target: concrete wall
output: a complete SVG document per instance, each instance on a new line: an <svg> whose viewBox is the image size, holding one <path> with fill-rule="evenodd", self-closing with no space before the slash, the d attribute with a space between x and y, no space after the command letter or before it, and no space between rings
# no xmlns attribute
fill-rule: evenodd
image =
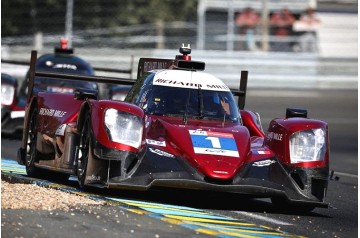
<svg viewBox="0 0 360 238"><path fill-rule="evenodd" d="M319 52L321 57L333 57L358 58L358 14L334 13L318 13L320 19L322 23L320 28L318 32L319 42L318 41L319 48Z"/></svg>

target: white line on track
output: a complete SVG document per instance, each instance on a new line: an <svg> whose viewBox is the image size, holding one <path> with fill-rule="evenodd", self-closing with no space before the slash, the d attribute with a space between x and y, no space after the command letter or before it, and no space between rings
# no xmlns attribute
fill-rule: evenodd
<svg viewBox="0 0 360 238"><path fill-rule="evenodd" d="M284 225L289 226L293 225L293 224L282 221L277 219L271 218L264 216L252 213L239 211L234 211L234 212L242 215L245 216L259 220L265 221L271 223L279 225Z"/></svg>
<svg viewBox="0 0 360 238"><path fill-rule="evenodd" d="M347 173L340 172L334 171L335 176L336 175L348 177L354 178L358 178L358 175Z"/></svg>

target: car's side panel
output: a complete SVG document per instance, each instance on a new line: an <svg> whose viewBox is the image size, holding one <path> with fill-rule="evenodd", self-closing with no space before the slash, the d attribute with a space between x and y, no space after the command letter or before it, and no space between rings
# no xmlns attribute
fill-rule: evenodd
<svg viewBox="0 0 360 238"><path fill-rule="evenodd" d="M65 137L64 139L66 125L67 123L74 122L78 114L79 109L83 101L75 99L73 94L42 93L40 93L36 97L37 101L33 103L33 108L36 108L37 112L37 132L38 134L37 149L41 154L48 155L45 160L55 160L56 156L62 154L64 145Z"/></svg>
<svg viewBox="0 0 360 238"><path fill-rule="evenodd" d="M276 153L278 158L285 164L291 166L295 165L290 163L289 141L292 134L299 131L320 128L324 129L326 133L326 151L324 160L319 161L307 162L296 164L297 167L318 168L323 168L328 166L329 162L329 151L328 132L328 128L327 123L319 120L303 118L291 118L283 119L279 118L271 121L267 134L265 141L265 145L269 147L272 151Z"/></svg>

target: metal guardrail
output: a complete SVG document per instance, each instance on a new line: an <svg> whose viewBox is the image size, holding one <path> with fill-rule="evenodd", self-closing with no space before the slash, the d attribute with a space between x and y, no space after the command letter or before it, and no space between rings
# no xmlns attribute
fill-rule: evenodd
<svg viewBox="0 0 360 238"><path fill-rule="evenodd" d="M357 58L349 57L320 57L319 55L299 53L253 52L201 51L194 49L193 60L204 61L206 65L205 71L221 79L231 88L237 88L241 69L249 71L249 77L248 88L291 88L295 89L299 88L320 89L357 89L358 75L358 69ZM100 66L104 68L122 66L124 67L135 63L141 57L173 58L175 49L161 50L129 49L100 48L98 49L90 48L92 49L81 49L81 56L93 65ZM23 66L17 66L3 63L2 67L2 71L14 74L20 79L26 74L27 67ZM19 48L12 48L12 59L25 59L29 57L29 49L24 47ZM111 76L111 73L104 73L103 76ZM133 62L130 62L130 55L133 56ZM134 78L137 76L133 74L129 78Z"/></svg>

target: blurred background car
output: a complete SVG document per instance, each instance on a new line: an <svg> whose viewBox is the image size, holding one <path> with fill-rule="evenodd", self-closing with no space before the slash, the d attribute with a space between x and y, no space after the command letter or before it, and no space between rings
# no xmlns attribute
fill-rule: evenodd
<svg viewBox="0 0 360 238"><path fill-rule="evenodd" d="M19 84L16 78L6 74L2 74L1 80L2 82L1 89L2 87L2 114L1 129L2 135L11 135L15 137L22 134L25 113L24 113L27 97L27 77L23 80L18 91L18 87ZM74 54L74 50L67 47L67 40L63 38L60 41L60 47L55 47L54 53L45 54L39 57L36 65L36 69L42 71L87 75L93 76L95 74L92 66L86 61ZM50 78L35 78L34 91L36 93L41 91L67 93L73 93L78 88L83 88L87 89L98 90L98 85L92 82L78 81L54 80Z"/></svg>
<svg viewBox="0 0 360 238"><path fill-rule="evenodd" d="M1 129L3 133L11 134L17 132L21 132L23 128L23 121L25 113L24 109L26 104L25 97L18 97L17 93L18 87L17 79L9 74L1 73Z"/></svg>
<svg viewBox="0 0 360 238"><path fill-rule="evenodd" d="M95 75L93 67L87 62L81 58L74 55L74 49L67 48L67 40L61 37L60 44L60 48L55 48L54 54L46 54L39 57L35 66L37 70L41 71L45 71L63 73L83 75L88 75L92 76ZM83 88L97 90L98 88L97 84L92 82L78 81L54 80L50 78L35 78L34 92L44 91L51 92L70 93L74 92L76 88ZM21 92L26 92L27 81L25 79L21 88Z"/></svg>

